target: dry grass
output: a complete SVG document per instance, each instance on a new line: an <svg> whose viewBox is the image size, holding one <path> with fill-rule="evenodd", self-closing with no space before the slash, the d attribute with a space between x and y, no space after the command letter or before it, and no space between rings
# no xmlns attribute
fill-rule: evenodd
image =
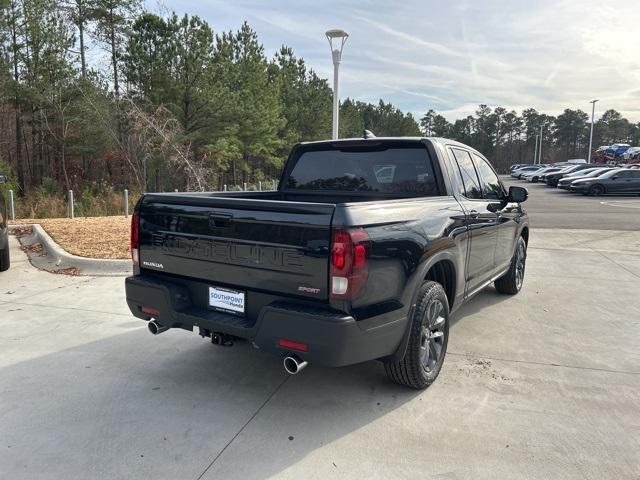
<svg viewBox="0 0 640 480"><path fill-rule="evenodd" d="M123 216L111 216L109 217L93 217L70 219L66 218L44 219L27 219L10 222L10 224L28 224L33 223L40 224L59 245L69 253L84 257L110 259L130 259L129 246L129 239L130 219Z"/></svg>

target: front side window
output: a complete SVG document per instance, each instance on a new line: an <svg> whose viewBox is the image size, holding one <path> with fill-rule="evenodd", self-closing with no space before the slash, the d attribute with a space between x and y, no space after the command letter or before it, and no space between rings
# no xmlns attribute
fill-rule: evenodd
<svg viewBox="0 0 640 480"><path fill-rule="evenodd" d="M450 149L453 153L458 166L464 191L459 192L469 199L482 199L482 193L479 179L470 155L467 151L455 148Z"/></svg>
<svg viewBox="0 0 640 480"><path fill-rule="evenodd" d="M499 200L504 197L504 192L497 175L486 160L475 154L473 154L474 161L482 187L484 199Z"/></svg>

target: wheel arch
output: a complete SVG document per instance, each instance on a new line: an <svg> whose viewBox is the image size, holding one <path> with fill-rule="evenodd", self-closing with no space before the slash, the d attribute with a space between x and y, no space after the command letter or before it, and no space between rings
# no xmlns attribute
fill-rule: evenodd
<svg viewBox="0 0 640 480"><path fill-rule="evenodd" d="M424 276L424 280L431 280L440 284L445 291L449 305L449 309L451 310L455 302L456 288L456 269L454 263L449 259L441 259L432 264L431 265Z"/></svg>
<svg viewBox="0 0 640 480"><path fill-rule="evenodd" d="M453 253L449 251L444 251L433 256L426 262L418 275L416 275L417 279L411 299L411 303L408 312L409 319L405 333L395 353L380 360L387 362L396 362L403 358L407 348L411 326L411 319L417 299L417 295L419 288L423 281L430 280L441 284L447 297L448 302L449 312L453 310L455 305L456 295L459 293L458 284L460 280L458 269L456 268L455 257ZM444 281L448 285L441 283Z"/></svg>

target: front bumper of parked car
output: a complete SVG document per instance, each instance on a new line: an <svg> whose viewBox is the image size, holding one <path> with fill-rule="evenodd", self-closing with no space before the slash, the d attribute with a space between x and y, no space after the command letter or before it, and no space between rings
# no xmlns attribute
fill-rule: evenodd
<svg viewBox="0 0 640 480"><path fill-rule="evenodd" d="M573 191L574 192L586 192L593 183L589 182L589 183L570 184L569 190Z"/></svg>

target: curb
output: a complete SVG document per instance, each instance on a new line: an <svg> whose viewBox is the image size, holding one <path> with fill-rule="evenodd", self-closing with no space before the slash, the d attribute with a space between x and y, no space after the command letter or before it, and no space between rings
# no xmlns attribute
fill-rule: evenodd
<svg viewBox="0 0 640 480"><path fill-rule="evenodd" d="M80 275L95 276L124 276L132 274L132 265L130 260L97 259L77 256L67 252L51 238L39 224L21 225L32 227L32 234L18 237L19 243L23 246L41 244L43 248L42 253L27 251L26 252L33 266L40 269L56 273L67 268L78 268ZM19 226L11 225L10 231Z"/></svg>

